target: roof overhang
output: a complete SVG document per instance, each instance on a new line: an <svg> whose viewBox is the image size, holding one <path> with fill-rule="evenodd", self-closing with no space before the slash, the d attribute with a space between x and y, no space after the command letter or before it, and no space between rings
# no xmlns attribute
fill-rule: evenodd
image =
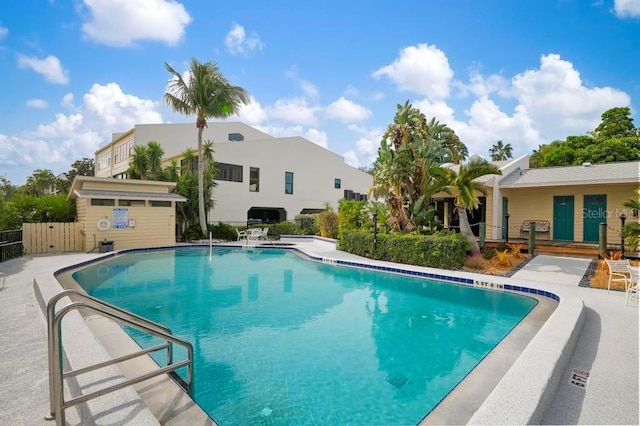
<svg viewBox="0 0 640 426"><path fill-rule="evenodd" d="M121 191L99 190L91 189L93 190L74 189L72 193L74 197L72 198L90 198L113 199L144 200L157 200L183 202L187 202L187 199L180 195L172 193L144 192L134 191Z"/></svg>
<svg viewBox="0 0 640 426"><path fill-rule="evenodd" d="M537 183L533 182L529 183L504 184L500 185L500 189L534 188L558 187L561 186L572 186L595 185L609 185L638 184L638 178L621 179L617 178L618 179L604 180L578 181L567 181L555 182Z"/></svg>

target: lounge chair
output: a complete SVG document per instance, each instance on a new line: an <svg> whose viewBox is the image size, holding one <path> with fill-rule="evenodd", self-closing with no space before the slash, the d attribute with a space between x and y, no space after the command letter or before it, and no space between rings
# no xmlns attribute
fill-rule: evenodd
<svg viewBox="0 0 640 426"><path fill-rule="evenodd" d="M265 240L268 240L268 236L266 235L268 235L269 227L264 227L263 230L262 234L262 238Z"/></svg>
<svg viewBox="0 0 640 426"><path fill-rule="evenodd" d="M247 240L248 236L247 231L243 230L240 230L236 228L237 236L237 241L239 241L242 239L243 239Z"/></svg>
<svg viewBox="0 0 640 426"><path fill-rule="evenodd" d="M247 230L247 240L259 240L263 238L263 232L262 228L251 228Z"/></svg>
<svg viewBox="0 0 640 426"><path fill-rule="evenodd" d="M629 266L627 267L630 275L629 286L626 292L625 305L626 307L629 300L635 297L636 303L639 303L638 296L640 284L640 266Z"/></svg>
<svg viewBox="0 0 640 426"><path fill-rule="evenodd" d="M630 264L628 259L620 260L614 260L604 259L609 269L609 277L608 281L607 294L609 293L610 287L612 282L622 282L624 285L624 290L627 291L630 278L629 275L630 273L628 267Z"/></svg>

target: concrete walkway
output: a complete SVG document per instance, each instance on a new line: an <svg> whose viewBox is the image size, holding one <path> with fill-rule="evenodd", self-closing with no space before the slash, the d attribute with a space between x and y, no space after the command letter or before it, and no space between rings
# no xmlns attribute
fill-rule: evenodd
<svg viewBox="0 0 640 426"><path fill-rule="evenodd" d="M577 286L588 265L589 260L544 256L538 256L509 279L500 280L507 282L529 283L538 287L573 295L583 300L586 310L585 322L573 353L549 408L543 418L544 424L639 424L639 390L638 306L634 304L624 307L624 293L579 287ZM101 256L94 254L70 254L72 255L27 256L0 264L0 271L6 274L6 288L0 290L0 319L3 329L0 335L1 359L0 366L0 425L52 425L42 419L48 411L48 395L46 349L46 332L44 318L37 304L32 287L34 277L51 276L55 270ZM362 258L335 250L329 243L313 241L298 243L309 253L319 256L354 261ZM154 424L144 414L136 411L118 420L108 422L112 424ZM589 377L585 388L570 384L573 368L589 372ZM103 424L107 418L95 419L96 424Z"/></svg>

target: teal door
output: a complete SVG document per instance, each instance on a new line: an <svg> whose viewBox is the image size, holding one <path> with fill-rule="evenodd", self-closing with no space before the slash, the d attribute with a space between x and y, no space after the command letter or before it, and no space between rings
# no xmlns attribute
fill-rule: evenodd
<svg viewBox="0 0 640 426"><path fill-rule="evenodd" d="M502 229L502 239L506 240L508 235L507 221L506 216L508 213L508 198L503 196L502 201L502 210L503 214Z"/></svg>
<svg viewBox="0 0 640 426"><path fill-rule="evenodd" d="M554 196L553 217L553 240L566 240L573 241L574 237L574 196Z"/></svg>
<svg viewBox="0 0 640 426"><path fill-rule="evenodd" d="M606 195L584 195L584 205L582 217L583 217L583 242L599 242L599 224L606 221Z"/></svg>

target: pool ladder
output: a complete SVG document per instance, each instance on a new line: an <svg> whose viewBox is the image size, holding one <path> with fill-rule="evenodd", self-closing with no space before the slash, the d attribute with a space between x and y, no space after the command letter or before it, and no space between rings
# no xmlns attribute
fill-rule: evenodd
<svg viewBox="0 0 640 426"><path fill-rule="evenodd" d="M193 379L193 348L190 342L172 335L171 329L78 291L69 289L61 292L52 297L47 305L49 384L50 414L44 417L48 420L56 419L56 425L65 425L65 409L109 393L152 378L164 374L170 374L187 393L191 394ZM119 323L147 333L164 340L161 344L110 360L71 371L63 371L61 331L61 321L66 314L79 308L87 309ZM64 379L75 376L165 349L167 350L166 361L166 366L159 369L96 391L66 400L64 396ZM185 347L187 354L186 360L173 362L173 344ZM71 295L72 302L56 312L56 303L63 298ZM186 381L181 379L175 370L187 366L187 376Z"/></svg>

